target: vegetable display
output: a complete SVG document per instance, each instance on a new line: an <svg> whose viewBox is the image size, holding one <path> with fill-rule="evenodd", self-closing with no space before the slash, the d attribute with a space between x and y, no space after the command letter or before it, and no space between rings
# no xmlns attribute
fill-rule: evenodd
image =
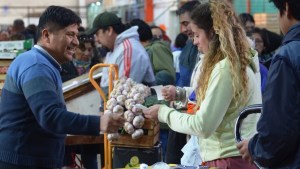
<svg viewBox="0 0 300 169"><path fill-rule="evenodd" d="M133 80L129 78L122 77L118 80L114 81L114 87L106 104L107 111L106 109L104 113L114 114L122 114L126 121L124 124L123 128L125 132L131 135L132 139L137 139L143 136L144 133L142 128L145 121L143 114L142 109L135 107L136 104L142 104L145 102L145 98L151 95L150 88L142 84L137 83L133 81ZM109 141L116 140L120 137L120 133L109 133L107 137Z"/></svg>

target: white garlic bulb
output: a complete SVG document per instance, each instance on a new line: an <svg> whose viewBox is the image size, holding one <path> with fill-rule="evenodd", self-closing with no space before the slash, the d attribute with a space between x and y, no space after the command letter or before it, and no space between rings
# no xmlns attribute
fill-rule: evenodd
<svg viewBox="0 0 300 169"><path fill-rule="evenodd" d="M142 137L144 133L143 130L144 129L139 129L135 130L132 134L131 133L132 139L137 139Z"/></svg>
<svg viewBox="0 0 300 169"><path fill-rule="evenodd" d="M125 105L126 109L130 110L134 107L132 106L136 104L134 100L132 99L128 99L125 101Z"/></svg>
<svg viewBox="0 0 300 169"><path fill-rule="evenodd" d="M118 95L116 101L117 99L117 102L118 104L123 106L125 103L126 97L123 95Z"/></svg>
<svg viewBox="0 0 300 169"><path fill-rule="evenodd" d="M110 141L117 140L120 136L120 134L118 133L111 133L107 134L107 139Z"/></svg>
<svg viewBox="0 0 300 169"><path fill-rule="evenodd" d="M115 107L117 104L117 100L115 98L111 98L107 101L106 106L106 107L108 110L112 110L114 106Z"/></svg>
<svg viewBox="0 0 300 169"><path fill-rule="evenodd" d="M125 122L124 124L124 128L127 133L130 134L134 133L135 130L133 125L129 122Z"/></svg>
<svg viewBox="0 0 300 169"><path fill-rule="evenodd" d="M141 109L137 107L133 106L132 111L134 114L134 115L139 116L137 115L142 115L143 114L142 109Z"/></svg>
<svg viewBox="0 0 300 169"><path fill-rule="evenodd" d="M122 106L118 105L117 104L114 108L113 106L113 113L119 114L123 114L124 112L124 108Z"/></svg>
<svg viewBox="0 0 300 169"><path fill-rule="evenodd" d="M133 126L136 128L142 128L142 127L144 123L145 119L142 115L137 115L139 116L135 116L135 118L133 120Z"/></svg>
<svg viewBox="0 0 300 169"><path fill-rule="evenodd" d="M124 112L124 117L127 122L132 122L135 116L132 112L133 111L128 110Z"/></svg>

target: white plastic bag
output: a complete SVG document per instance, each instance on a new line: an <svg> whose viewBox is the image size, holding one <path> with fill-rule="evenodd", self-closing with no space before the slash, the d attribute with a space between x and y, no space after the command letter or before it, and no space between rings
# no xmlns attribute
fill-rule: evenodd
<svg viewBox="0 0 300 169"><path fill-rule="evenodd" d="M195 136L191 136L191 138L190 139L182 149L183 155L181 159L181 165L189 166L193 166L195 167L199 166L202 162L202 160L200 154L200 150L198 142L198 138Z"/></svg>

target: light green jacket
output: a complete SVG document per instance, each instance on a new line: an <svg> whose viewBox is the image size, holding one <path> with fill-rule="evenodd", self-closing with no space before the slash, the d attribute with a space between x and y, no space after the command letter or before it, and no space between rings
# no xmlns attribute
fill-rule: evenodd
<svg viewBox="0 0 300 169"><path fill-rule="evenodd" d="M180 113L173 109L166 106L160 106L158 117L159 121L167 123L172 130L182 133L199 136L198 137L202 161L209 161L227 157L240 156L240 155L236 147L234 136L234 128L236 119L242 108L236 108L235 104L236 102L233 98L233 93L232 80L230 72L230 66L228 60L224 59L215 66L210 77L208 88L204 99L195 115L191 115L183 113ZM261 104L262 100L261 97L260 84L256 82L255 74L249 66L247 68L247 73L249 80L248 88L249 90L248 100L246 106L256 104ZM256 131L256 123L258 119L258 114L244 120L242 128L242 134L243 138L251 137Z"/></svg>

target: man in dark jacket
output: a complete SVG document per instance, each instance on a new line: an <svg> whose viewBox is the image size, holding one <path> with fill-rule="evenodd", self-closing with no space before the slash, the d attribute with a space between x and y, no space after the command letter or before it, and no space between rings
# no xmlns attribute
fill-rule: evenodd
<svg viewBox="0 0 300 169"><path fill-rule="evenodd" d="M273 58L269 72L267 86L263 98L263 111L257 126L258 133L254 137L249 140L245 140L237 145L244 159L251 162L252 160L256 162L260 165L267 168L296 168L300 168L300 10L300 4L298 0L272 0L280 12L279 19L280 26L282 31L285 35L281 46Z"/></svg>
<svg viewBox="0 0 300 169"><path fill-rule="evenodd" d="M196 6L200 4L199 1L190 1L188 2L187 2L179 8L176 12L176 13L179 17L180 20L181 32L189 36L189 40L188 40L179 57L179 63L180 75L177 86L183 87L186 86L190 86L190 82L192 73L194 68L197 61L198 51L197 46L194 45L192 40L193 38L193 33L191 30L190 24L191 20L190 17L190 13L193 9Z"/></svg>
<svg viewBox="0 0 300 169"><path fill-rule="evenodd" d="M182 33L186 34L189 38L179 57L179 68L180 70L178 83L175 85L181 87L190 86L191 76L197 61L198 51L197 46L193 45L193 33L190 24L191 20L190 15L191 11L198 5L201 3L196 0L192 0L194 1L189 1L182 5L176 12L179 17L180 22L181 32ZM168 142L166 152L165 162L168 163L181 164L181 158L183 154L181 150L186 143L186 134L179 133L169 129Z"/></svg>

